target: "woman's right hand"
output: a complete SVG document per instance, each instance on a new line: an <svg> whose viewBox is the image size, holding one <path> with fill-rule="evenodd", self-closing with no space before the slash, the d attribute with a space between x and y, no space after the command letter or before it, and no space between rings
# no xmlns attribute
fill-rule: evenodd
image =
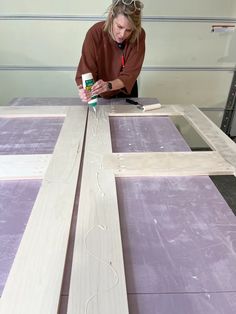
<svg viewBox="0 0 236 314"><path fill-rule="evenodd" d="M81 85L78 86L79 90L79 95L80 99L84 102L86 102L90 101L92 96L91 94L92 93L86 90L82 88L84 87Z"/></svg>

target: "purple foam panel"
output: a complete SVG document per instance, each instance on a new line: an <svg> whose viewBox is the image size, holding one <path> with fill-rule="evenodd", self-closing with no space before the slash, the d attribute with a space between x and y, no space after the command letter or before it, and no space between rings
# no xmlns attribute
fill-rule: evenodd
<svg viewBox="0 0 236 314"><path fill-rule="evenodd" d="M116 179L124 257L127 285L127 289L131 307L135 309L140 306L139 311L131 311L131 313L161 313L166 314L179 313L208 313L208 307L217 308L217 296L214 304L210 303L212 294L221 294L228 291L236 292L236 218L210 179L203 177L172 177L120 178ZM173 308L178 307L178 302L194 304L199 301L199 307L204 306L205 311L195 310L191 312L177 310L173 312ZM235 308L235 301L232 306L225 301L230 310L226 312L219 311L214 313L232 313ZM181 294L183 297L168 296L172 294ZM228 298L220 295L222 302ZM159 311L153 310L160 307L164 309ZM147 304L153 299L154 304ZM189 294L197 294L191 298ZM142 310L150 307L150 311ZM204 301L207 294L208 300Z"/></svg>
<svg viewBox="0 0 236 314"><path fill-rule="evenodd" d="M118 198L126 277L130 314L214 314L232 314L236 312L236 218L208 176L200 177L150 177L116 178ZM110 119L113 152L156 152L189 151L190 149L172 122L168 117L115 117Z"/></svg>
<svg viewBox="0 0 236 314"><path fill-rule="evenodd" d="M146 116L148 117L110 117L110 124L112 143L112 149L114 153L121 152L161 152L190 151L190 149L185 141L169 117Z"/></svg>
<svg viewBox="0 0 236 314"><path fill-rule="evenodd" d="M0 118L0 155L17 154L48 154L52 153L62 126L64 118L57 117L55 118Z"/></svg>
<svg viewBox="0 0 236 314"><path fill-rule="evenodd" d="M17 251L28 220L36 198L41 184L41 180L32 180L26 181L20 180L22 181L0 181L0 295L1 295L10 270L12 264Z"/></svg>
<svg viewBox="0 0 236 314"><path fill-rule="evenodd" d="M137 297L134 295L129 295L129 313L132 314L236 314L236 292L227 292L229 293L212 294L214 293L194 294L168 294L140 295Z"/></svg>

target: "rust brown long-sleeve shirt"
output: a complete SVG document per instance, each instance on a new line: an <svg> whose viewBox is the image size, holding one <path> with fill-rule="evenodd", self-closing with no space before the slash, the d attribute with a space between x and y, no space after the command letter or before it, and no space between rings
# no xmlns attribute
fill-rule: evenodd
<svg viewBox="0 0 236 314"><path fill-rule="evenodd" d="M102 97L109 98L116 95L121 91L129 95L133 86L141 70L145 53L145 32L142 28L139 38L139 42L131 43L127 40L123 52L118 46L108 33L104 31L104 21L97 23L90 28L87 33L82 48L82 55L78 67L76 75L76 82L79 86L82 82L81 76L85 73L91 72L95 81L101 79L105 81L111 81L119 78L124 84L124 88L120 90L103 93ZM124 67L122 67L122 53L124 57Z"/></svg>

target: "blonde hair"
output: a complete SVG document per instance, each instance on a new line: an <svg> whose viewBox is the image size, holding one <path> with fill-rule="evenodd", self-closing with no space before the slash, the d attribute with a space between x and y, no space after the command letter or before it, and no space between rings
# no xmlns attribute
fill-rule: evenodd
<svg viewBox="0 0 236 314"><path fill-rule="evenodd" d="M108 32L110 36L114 39L112 28L113 26L113 20L120 14L125 16L131 24L133 29L130 38L130 42L133 43L137 40L138 41L139 36L141 32L141 18L143 6L143 4L141 1L133 0L115 0L108 8L107 13L108 11L108 16L104 26L104 31Z"/></svg>

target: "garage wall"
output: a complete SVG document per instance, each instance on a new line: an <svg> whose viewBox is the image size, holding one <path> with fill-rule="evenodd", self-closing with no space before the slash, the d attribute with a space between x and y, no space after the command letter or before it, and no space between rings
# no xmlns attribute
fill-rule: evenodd
<svg viewBox="0 0 236 314"><path fill-rule="evenodd" d="M142 72L139 78L139 86L140 96L158 97L161 103L174 103L195 104L201 107L214 108L222 111L226 103L236 61L236 32L226 33L211 33L212 25L217 24L230 25L236 23L236 0L201 0L197 1L189 0L168 1L162 0L158 1L144 0L143 26L147 35L147 50ZM41 1L31 0L13 1L1 0L0 5L0 36L1 40L0 55L0 104L5 105L14 97L28 96L30 97L77 96L77 89L74 82L75 71L80 57L81 48L85 34L89 27L97 21L106 18L105 12L111 1L103 1L99 0L91 2L72 0L63 0ZM222 116L218 114L216 124L220 125Z"/></svg>

